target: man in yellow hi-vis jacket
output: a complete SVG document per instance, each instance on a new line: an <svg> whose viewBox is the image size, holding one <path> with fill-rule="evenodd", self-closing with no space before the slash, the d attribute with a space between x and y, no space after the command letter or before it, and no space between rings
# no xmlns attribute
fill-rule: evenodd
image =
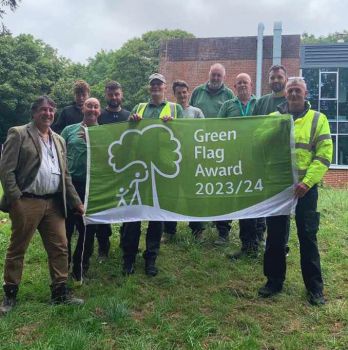
<svg viewBox="0 0 348 350"><path fill-rule="evenodd" d="M164 75L155 73L149 76L149 90L151 97L150 101L146 103L141 103L135 106L131 112L129 120L136 122L145 119L161 119L165 122L178 118L182 118L183 111L181 106L175 103L169 102L165 99L166 85L166 81ZM134 273L134 265L137 253L141 231L141 221L125 223L122 235L121 242L123 253L123 275L129 275ZM145 260L145 273L150 276L155 276L158 272L155 262L159 251L161 238L163 231L163 221L149 221L146 236L146 249L143 256Z"/></svg>
<svg viewBox="0 0 348 350"><path fill-rule="evenodd" d="M319 214L317 210L318 191L317 185L322 179L330 165L333 149L328 120L325 115L310 109L309 103L305 100L307 93L306 84L302 78L294 78L289 80L286 86L286 102L278 106L278 113L284 114L288 113L292 115L294 120L294 125L296 160L299 178L299 182L295 185L294 195L298 198L295 217L300 248L302 276L308 293L308 300L313 305L321 305L325 303L319 253L316 236L319 228ZM264 273L267 278L267 284L258 290L261 297L269 297L278 293L282 290L286 272L286 254L284 244L286 234L287 216L276 216L267 218L268 233L264 258Z"/></svg>

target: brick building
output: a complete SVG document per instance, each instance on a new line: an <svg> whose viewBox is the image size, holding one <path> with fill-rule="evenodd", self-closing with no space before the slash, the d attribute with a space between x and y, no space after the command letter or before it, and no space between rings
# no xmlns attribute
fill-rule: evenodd
<svg viewBox="0 0 348 350"><path fill-rule="evenodd" d="M348 44L327 45L320 47L305 45L301 46L300 35L281 35L277 60L287 68L289 76L304 76L308 85L309 99L314 109L320 110L328 116L333 137L334 147L334 158L331 167L324 180L326 184L336 187L346 187L348 183ZM258 56L258 36L249 37L197 38L189 39L175 39L162 42L160 52L160 72L167 78L168 92L168 98L173 101L173 95L170 88L173 81L179 78L187 81L191 89L207 81L209 69L211 65L218 62L224 65L226 69L226 85L233 89L234 80L237 74L247 72L256 83L258 73L261 83L258 90L263 94L270 92L268 85L268 70L275 62L275 36L262 36L262 57ZM257 58L261 63L261 78L258 71ZM321 59L325 52L326 61ZM333 51L337 52L330 55Z"/></svg>
<svg viewBox="0 0 348 350"><path fill-rule="evenodd" d="M184 79L192 88L207 81L209 69L212 64L218 62L224 65L226 69L226 84L233 89L234 80L237 74L241 72L245 72L249 74L254 82L256 81L257 67L257 37L253 36L249 37L206 38L182 39L176 39L162 42L160 53L160 70L167 80L169 87L175 79ZM290 76L298 76L300 71L300 35L282 35L281 63L287 67ZM273 36L263 36L263 43L262 76L267 78L262 80L262 94L269 92L268 83L268 69L272 66L273 58ZM171 92L168 88L168 98L172 98Z"/></svg>

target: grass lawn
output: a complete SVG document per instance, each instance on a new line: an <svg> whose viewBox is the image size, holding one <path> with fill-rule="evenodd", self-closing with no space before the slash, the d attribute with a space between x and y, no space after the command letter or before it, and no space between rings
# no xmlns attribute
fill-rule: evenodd
<svg viewBox="0 0 348 350"><path fill-rule="evenodd" d="M262 258L241 260L233 263L227 260L224 253L239 246L237 226L234 222L229 249L215 248L212 243L216 236L215 230L209 229L206 233L207 241L200 245L193 241L186 224L180 223L176 241L162 246L158 262L160 273L155 279L145 276L143 269L143 260L139 255L136 266L136 274L126 279L121 275L121 255L119 247L118 225L114 225L111 256L107 262L99 264L93 256L88 281L80 288L75 290L75 294L86 299L85 306L49 306L49 280L45 254L39 235L36 235L27 253L22 284L20 288L18 305L12 313L0 319L0 349L68 349L132 349L275 349L348 349L348 191L323 189L320 193L321 228L318 236L321 254L327 304L321 308L309 306L305 298L305 292L300 271L298 242L293 225L292 227L287 279L283 293L269 300L257 298L257 290L265 282L262 271ZM10 223L5 214L0 213L0 267L2 271L4 258L10 235ZM141 247L145 244L142 238Z"/></svg>

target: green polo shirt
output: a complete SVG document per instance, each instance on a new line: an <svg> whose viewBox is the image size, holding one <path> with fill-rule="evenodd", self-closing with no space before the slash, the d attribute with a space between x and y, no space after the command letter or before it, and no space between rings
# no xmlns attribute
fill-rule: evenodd
<svg viewBox="0 0 348 350"><path fill-rule="evenodd" d="M236 97L232 99L225 102L224 103L220 109L218 116L219 118L223 118L243 116L249 116L253 115L253 111L256 103L257 101L256 97L252 95L250 99L246 105L242 104L240 100Z"/></svg>
<svg viewBox="0 0 348 350"><path fill-rule="evenodd" d="M143 118L150 119L158 119L163 108L166 105L167 101L163 101L161 104L157 105L154 104L150 101L147 106L146 106L143 114ZM183 110L181 106L182 105L176 104L177 118L183 118ZM132 109L131 114L132 115L136 113L139 106L139 104Z"/></svg>
<svg viewBox="0 0 348 350"><path fill-rule="evenodd" d="M201 109L206 119L207 118L216 118L223 103L228 100L234 98L233 92L223 84L217 91L213 91L208 88L208 82L195 88L192 93L189 104L193 106Z"/></svg>
<svg viewBox="0 0 348 350"><path fill-rule="evenodd" d="M73 124L64 128L61 135L64 139L66 143L67 151L67 159L69 172L73 180L76 181L82 182L86 181L87 161L87 148L85 140L79 137L79 132L83 131L82 123L76 123L78 124Z"/></svg>
<svg viewBox="0 0 348 350"><path fill-rule="evenodd" d="M273 112L277 111L277 106L282 103L286 101L286 99L284 96L278 97L276 97L273 93L262 96L259 100L258 100L254 108L253 115L267 115Z"/></svg>

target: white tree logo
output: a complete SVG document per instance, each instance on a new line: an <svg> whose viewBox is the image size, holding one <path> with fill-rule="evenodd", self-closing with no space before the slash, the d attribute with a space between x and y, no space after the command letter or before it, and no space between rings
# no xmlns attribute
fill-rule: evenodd
<svg viewBox="0 0 348 350"><path fill-rule="evenodd" d="M109 159L109 164L115 173L123 173L123 178L128 180L124 186L119 187L116 194L117 206L142 205L142 201L139 187L141 183L145 183L151 175L152 196L154 208L159 206L156 183L156 173L165 178L174 178L180 173L180 163L182 159L181 148L181 144L179 140L175 138L172 130L166 126L162 125L149 125L141 130L131 129L126 131L121 135L120 139L110 144L108 149ZM153 158L154 150L159 156L155 161Z"/></svg>

